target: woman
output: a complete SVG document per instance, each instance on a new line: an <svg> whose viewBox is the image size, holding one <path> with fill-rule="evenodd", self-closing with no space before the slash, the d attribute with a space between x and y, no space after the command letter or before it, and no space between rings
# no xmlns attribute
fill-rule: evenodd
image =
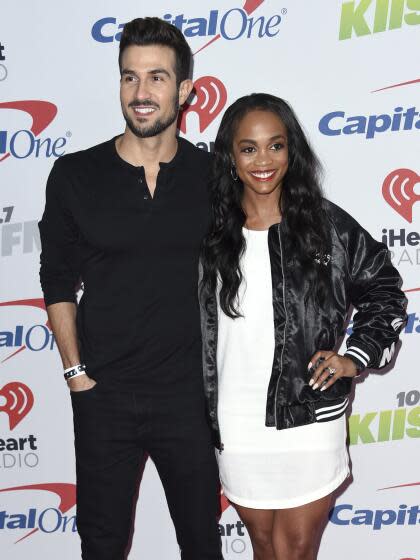
<svg viewBox="0 0 420 560"><path fill-rule="evenodd" d="M374 240L350 215L323 198L318 181L319 164L291 108L281 99L265 94L254 94L239 99L225 112L215 143L215 173L212 190L212 227L204 241L202 257L201 305L203 317L204 376L209 415L216 442L221 480L225 495L234 504L251 537L255 560L314 560L332 501L332 493L349 474L345 412L353 378L366 367L380 368L390 361L404 320L406 299L400 289L401 279L389 260L387 248ZM344 355L336 353L351 303L358 309Z"/></svg>

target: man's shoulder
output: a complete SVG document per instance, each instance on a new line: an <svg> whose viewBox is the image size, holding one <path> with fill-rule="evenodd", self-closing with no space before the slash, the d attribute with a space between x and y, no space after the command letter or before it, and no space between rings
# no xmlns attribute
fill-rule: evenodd
<svg viewBox="0 0 420 560"><path fill-rule="evenodd" d="M178 139L182 146L183 152L187 155L187 159L190 164L198 167L205 168L210 167L213 161L213 154L207 151L196 146L191 142L185 138L179 137Z"/></svg>
<svg viewBox="0 0 420 560"><path fill-rule="evenodd" d="M90 163L97 164L108 160L110 152L112 148L112 143L115 139L114 138L88 148L63 155L56 161L56 165L64 169L69 170L76 168L80 169L80 167Z"/></svg>

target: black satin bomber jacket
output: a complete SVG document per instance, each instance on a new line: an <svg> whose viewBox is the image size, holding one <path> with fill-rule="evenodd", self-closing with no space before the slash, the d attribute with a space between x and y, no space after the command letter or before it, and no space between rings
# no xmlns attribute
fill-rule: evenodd
<svg viewBox="0 0 420 560"><path fill-rule="evenodd" d="M378 242L347 213L332 202L325 200L325 213L330 222L331 240L331 254L318 266L327 266L331 275L332 297L328 307L321 309L311 300L305 304L303 296L305 281L299 273L299 268L289 251L290 243L280 223L270 227L268 237L272 279L275 343L272 371L267 393L265 425L283 429L334 419L345 413L353 378L340 378L326 391L313 390L309 385L308 363L316 351L337 349L343 336L350 306L356 307L352 333L346 341L347 347L345 354L361 367L382 368L391 361L400 332L406 321L406 297L400 288L402 283L401 277L391 262L386 245ZM217 356L218 315L216 295L207 293L199 287L203 344L203 372L208 416L216 447L222 449L217 418L218 387ZM285 327L279 330L281 315L286 318Z"/></svg>

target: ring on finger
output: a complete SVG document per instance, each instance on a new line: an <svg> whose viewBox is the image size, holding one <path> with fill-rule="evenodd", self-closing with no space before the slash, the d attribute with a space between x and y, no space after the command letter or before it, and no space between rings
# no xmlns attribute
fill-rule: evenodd
<svg viewBox="0 0 420 560"><path fill-rule="evenodd" d="M328 367L327 369L330 375L331 376L335 374L337 370L335 369L337 368L332 367Z"/></svg>

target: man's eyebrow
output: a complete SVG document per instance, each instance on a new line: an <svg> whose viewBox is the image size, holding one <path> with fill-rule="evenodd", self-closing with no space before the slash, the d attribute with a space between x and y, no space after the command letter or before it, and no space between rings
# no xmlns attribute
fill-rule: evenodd
<svg viewBox="0 0 420 560"><path fill-rule="evenodd" d="M157 69L153 69L148 72L150 74L164 74L168 77L171 77L169 72L166 69L162 68L155 68Z"/></svg>
<svg viewBox="0 0 420 560"><path fill-rule="evenodd" d="M170 78L171 76L169 72L166 69L162 68L156 68L148 71L148 74L152 75L163 74ZM123 69L121 73L123 75L130 75L137 76L137 74L134 70L128 69Z"/></svg>

